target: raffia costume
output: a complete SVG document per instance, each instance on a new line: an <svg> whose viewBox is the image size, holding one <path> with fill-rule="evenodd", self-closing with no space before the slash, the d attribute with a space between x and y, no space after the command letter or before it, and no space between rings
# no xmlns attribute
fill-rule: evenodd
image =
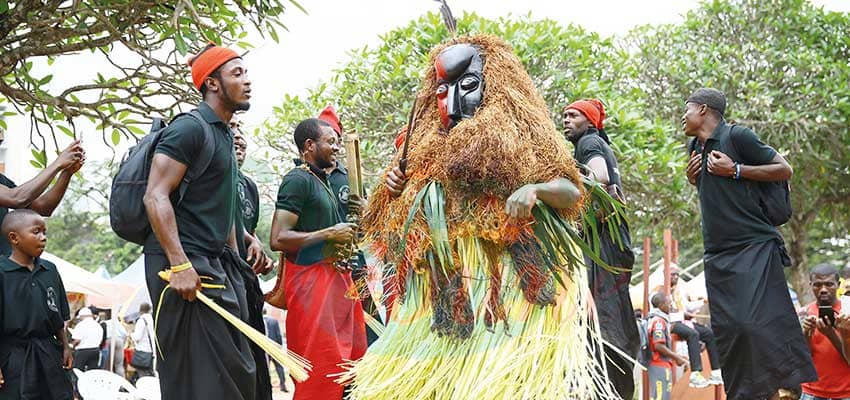
<svg viewBox="0 0 850 400"><path fill-rule="evenodd" d="M355 377L351 393L355 399L617 399L592 355L600 351L597 332L591 321L587 279L574 220L580 217L587 192L573 208L556 210L538 201L531 220L509 219L504 211L506 199L522 185L545 182L563 176L582 189L579 173L564 141L551 121L547 107L511 47L492 35L459 38L431 50L431 65L435 65L442 50L457 44L471 44L480 54L483 67L483 99L471 118L466 117L447 132L441 120L437 96L439 71L429 67L422 82L413 131L409 133L408 182L401 196L393 197L383 185L373 193L362 225L377 259L384 259L394 274L396 293L387 330L360 361L352 364L345 378ZM400 154L390 166L398 164Z"/></svg>

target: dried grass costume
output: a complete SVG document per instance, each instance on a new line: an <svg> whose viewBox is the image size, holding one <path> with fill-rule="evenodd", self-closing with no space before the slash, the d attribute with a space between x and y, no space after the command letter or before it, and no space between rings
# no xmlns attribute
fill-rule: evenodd
<svg viewBox="0 0 850 400"><path fill-rule="evenodd" d="M582 201L570 209L556 210L539 202L533 211L534 220L510 220L504 212L506 199L521 186L564 177L583 188L575 162L551 119L546 104L510 47L499 38L481 35L456 39L431 50L431 66L442 50L456 43L474 44L484 59L484 98L472 118L463 120L448 133L443 130L434 94L437 87L436 72L430 67L423 78L409 146L407 184L401 196L394 198L382 184L371 197L362 227L378 259L386 259L394 268L397 290L390 321L383 335L359 362L352 364L345 378L356 377L351 392L354 399L617 399L591 353L599 352L599 335L589 316L590 300L576 223L590 194L582 190ZM399 155L390 166L398 165Z"/></svg>

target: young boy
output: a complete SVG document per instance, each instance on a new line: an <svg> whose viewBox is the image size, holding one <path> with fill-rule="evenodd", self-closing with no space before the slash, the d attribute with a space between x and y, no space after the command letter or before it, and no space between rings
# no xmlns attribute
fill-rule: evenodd
<svg viewBox="0 0 850 400"><path fill-rule="evenodd" d="M673 362L680 366L685 365L689 360L675 353L668 346L670 342L670 323L668 314L672 303L670 298L663 293L657 293L651 297L651 303L654 308L649 314L650 321L648 327L649 347L652 353L652 358L648 367L650 395L650 399L666 400L670 399L672 388L672 378Z"/></svg>
<svg viewBox="0 0 850 400"><path fill-rule="evenodd" d="M12 246L12 255L0 257L0 400L73 400L72 384L66 371L71 366L72 358L65 332L65 321L69 320L70 314L64 287L55 265L39 258L44 250L47 240L44 220L32 210L20 209L9 213L3 221L0 230Z"/></svg>

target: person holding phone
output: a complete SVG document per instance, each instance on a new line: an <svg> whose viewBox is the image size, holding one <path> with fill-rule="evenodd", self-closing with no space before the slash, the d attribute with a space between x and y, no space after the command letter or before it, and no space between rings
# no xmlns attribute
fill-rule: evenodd
<svg viewBox="0 0 850 400"><path fill-rule="evenodd" d="M802 383L803 395L800 400L843 399L850 399L850 343L842 327L847 317L842 312L846 313L837 297L839 278L838 269L830 264L819 264L810 271L810 282L816 301L806 306L807 314L801 321L803 332L808 341L815 367L819 378L817 382Z"/></svg>

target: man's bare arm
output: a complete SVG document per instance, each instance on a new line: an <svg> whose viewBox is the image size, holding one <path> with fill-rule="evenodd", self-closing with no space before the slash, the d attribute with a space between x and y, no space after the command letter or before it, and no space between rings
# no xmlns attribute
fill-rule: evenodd
<svg viewBox="0 0 850 400"><path fill-rule="evenodd" d="M67 169L61 172L55 184L46 192L34 200L30 206L31 209L41 215L47 217L51 216L60 203L64 196L74 173Z"/></svg>
<svg viewBox="0 0 850 400"><path fill-rule="evenodd" d="M48 187L56 175L61 171L69 167L76 162L84 159L84 152L80 144L79 140L75 141L60 154L59 157L42 170L32 179L21 185L14 188L9 188L0 184L0 207L4 207L17 209L30 207L44 192ZM33 209L42 214L39 209ZM64 187L67 188L67 182Z"/></svg>
<svg viewBox="0 0 850 400"><path fill-rule="evenodd" d="M748 180L769 182L784 181L790 180L793 174L793 170L789 163L778 152L771 163L762 165L741 165L741 177Z"/></svg>
<svg viewBox="0 0 850 400"><path fill-rule="evenodd" d="M333 226L313 232L301 232L293 230L298 221L298 215L286 210L277 210L274 215L271 229L270 246L273 251L297 251L306 246L322 242L326 242L343 243L352 239L354 234L354 224L344 223L337 224Z"/></svg>
<svg viewBox="0 0 850 400"><path fill-rule="evenodd" d="M610 178L608 172L607 164L604 158L598 156L593 158L588 162L587 166L590 171L590 178L603 185L608 185L610 182Z"/></svg>
<svg viewBox="0 0 850 400"><path fill-rule="evenodd" d="M165 254L170 266L177 266L190 262L180 242L174 209L171 203L170 195L178 187L186 172L187 166L163 154L155 154L152 161L146 192L143 200L150 223L156 237ZM170 283L171 287L186 300L195 301L196 291L200 289L200 280L194 267L171 274Z"/></svg>

